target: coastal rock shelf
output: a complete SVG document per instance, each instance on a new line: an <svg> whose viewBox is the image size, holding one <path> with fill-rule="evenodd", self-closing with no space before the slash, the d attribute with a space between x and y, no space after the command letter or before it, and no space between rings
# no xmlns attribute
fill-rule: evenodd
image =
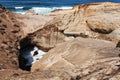
<svg viewBox="0 0 120 80"><path fill-rule="evenodd" d="M119 80L120 78L120 4L108 2L102 3L95 3L76 5L72 9L62 10L56 10L48 14L44 14L42 15L31 12L31 11L25 14L19 14L13 13L5 9L4 7L0 6L0 45L0 80Z"/></svg>
<svg viewBox="0 0 120 80"><path fill-rule="evenodd" d="M19 48L20 50L19 46L20 47L19 43L22 38L23 32L21 29L22 25L16 18L14 13L10 12L10 11L5 9L4 7L0 6L0 70L16 68L18 65L17 55L19 54Z"/></svg>
<svg viewBox="0 0 120 80"><path fill-rule="evenodd" d="M97 3L85 4L74 6L72 9L68 10L63 10L51 13L48 15L57 15L56 17L48 23L46 24L50 25L51 24L55 24L58 29L62 31L65 35L69 35L83 37L98 39L102 39L112 41L118 42L120 38L120 33L119 35L120 29L120 22L119 24L120 18L120 4L116 3L113 3L107 2L105 3ZM60 14L58 15L56 14Z"/></svg>

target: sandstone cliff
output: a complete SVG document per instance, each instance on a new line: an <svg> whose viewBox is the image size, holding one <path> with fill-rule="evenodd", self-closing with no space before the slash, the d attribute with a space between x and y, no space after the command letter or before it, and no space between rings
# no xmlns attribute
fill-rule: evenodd
<svg viewBox="0 0 120 80"><path fill-rule="evenodd" d="M16 17L16 19L20 22L21 22L22 26L23 25L22 29L24 33L25 36L30 33L32 33L38 30L43 28L46 23L53 19L53 16L41 15L36 14L32 12L29 12L24 15L18 14L16 14L17 19Z"/></svg>
<svg viewBox="0 0 120 80"><path fill-rule="evenodd" d="M120 18L120 4L107 2L105 3L98 3L84 4L75 6L70 10L64 11L60 11L53 13L51 13L51 15L55 14L59 14L59 16L58 16L51 21L50 21L48 25L51 24L56 24L56 27L60 28L58 29L62 31L63 31L64 34L68 36L77 36L86 37L102 39L108 40L112 41L110 40L117 42L120 38L119 31L120 33L120 22L119 24ZM61 24L59 25L57 25L57 24Z"/></svg>
<svg viewBox="0 0 120 80"><path fill-rule="evenodd" d="M7 75L4 75L2 71L0 71L1 76L0 79L5 79L4 77L8 77L6 79L17 80L31 80L35 79L42 80L119 80L120 78L120 46L119 48L120 42L120 29L120 4L114 3L106 2L104 3L99 3L83 4L75 6L72 9L68 10L61 10L55 11L45 15L40 15L32 13L28 13L24 15L16 14L14 14L6 10L2 7L0 9L0 34L1 39L0 42L1 46L0 47L0 56L5 56L0 58L0 64L2 63L2 65L0 65L0 68L2 70L8 67L8 68L17 67L12 64L18 65L17 64L17 56L14 54L21 48L22 48L26 47L30 45L34 45L40 48L41 50L48 51L47 54L45 54L41 60L37 62L32 65L31 70L32 73L26 72L20 72L16 70L14 73L13 70L7 72L12 72L10 73L4 73ZM21 39L21 34L24 38ZM6 66L9 65L10 67ZM19 45L20 42L20 47Z"/></svg>
<svg viewBox="0 0 120 80"><path fill-rule="evenodd" d="M116 44L114 42L117 42L120 40L119 29L120 28L119 23L120 18L119 14L120 5L115 3L94 3L90 4L86 4L80 5L73 7L73 9L65 11L64 10L47 14L50 15L54 15L56 16L53 20L49 21L45 26L54 25L54 27L57 27L60 32L64 34L64 36L68 38L70 37L74 37L73 40L72 41L68 41L64 43L59 44L48 52L40 61L34 64L33 65L31 70L33 71L38 70L52 70L58 78L58 80L67 79L69 80L71 75L72 76L71 80L81 80L79 79L86 80L90 80L94 79L98 80L109 79L113 79L118 80L119 76L119 52L120 52L119 48L116 48ZM66 73L66 77L62 74ZM54 14L59 14L58 17ZM77 37L84 37L75 39ZM109 41L114 41L110 43ZM36 31L36 35L38 35ZM39 42L40 38L39 40L36 42ZM108 40L107 41L103 41L106 40ZM87 39L82 39L85 38ZM88 39L91 38L93 39ZM71 72L74 71L76 72Z"/></svg>
<svg viewBox="0 0 120 80"><path fill-rule="evenodd" d="M19 67L17 66L18 64L17 56L18 54L18 49L20 49L19 42L22 36L22 32L20 26L21 26L20 24L16 19L14 13L11 12L5 9L4 7L0 6L0 70L8 68Z"/></svg>
<svg viewBox="0 0 120 80"><path fill-rule="evenodd" d="M116 3L105 2L107 3L98 3L84 4L75 6L70 10L61 10L50 13L46 15L29 14L24 15L24 16L22 15L18 17L18 20L24 23L25 27L23 27L23 30L25 34L31 33L34 32L34 34L32 37L30 34L30 36L32 39L31 43L37 43L37 45L42 46L44 46L41 48L49 48L54 46L52 46L48 47L48 43L50 45L55 45L55 40L52 40L53 36L58 34L54 33L48 34L53 31L50 31L49 29L45 31L48 31L48 33L44 33L44 31L38 29L42 29L44 27L56 27L58 28L58 32L64 36L63 39L63 43L65 39L66 40L72 39L68 37L82 37L87 38L102 39L116 42L117 43L120 39L120 34L119 36L120 30L120 23L119 25L120 15L119 17L120 11L119 13L120 5ZM52 37L48 38L41 38L44 34L48 36L51 36L52 34ZM54 43L49 42L50 40L54 41ZM58 38L60 36L62 35L58 35ZM46 40L47 42L43 41ZM30 22L31 20L32 22L32 23ZM30 27L29 29L27 28ZM29 38L29 35L28 36Z"/></svg>
<svg viewBox="0 0 120 80"><path fill-rule="evenodd" d="M120 49L115 48L116 46L117 45L113 43L108 41L101 40L97 40L80 38L75 38L77 39L71 40L71 41L59 44L58 46L52 49L38 62L34 63L31 70L33 71L38 70L49 70L58 71L62 71L62 70L66 72L70 75L75 77L75 75L81 77L81 79L86 80L92 78L92 77L97 79L98 80L102 80L108 76L106 75L110 75L107 77L112 77L112 76L115 70L116 71L115 74L119 69L118 65L120 64L119 59L119 55ZM77 71L75 70L80 70L77 72L71 72L73 71ZM101 74L101 75L98 74L102 73ZM96 71L98 72L93 72ZM106 73L107 72L109 73Z"/></svg>

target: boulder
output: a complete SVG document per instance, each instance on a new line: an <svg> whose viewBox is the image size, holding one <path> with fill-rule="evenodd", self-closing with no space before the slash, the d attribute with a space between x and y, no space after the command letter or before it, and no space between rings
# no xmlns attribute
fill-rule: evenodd
<svg viewBox="0 0 120 80"><path fill-rule="evenodd" d="M35 71L37 69L43 70L46 69L53 69L51 70L62 69L66 70L69 69L75 69L79 67L85 63L88 62L96 62L96 60L104 59L109 58L118 57L119 55L119 50L116 49L115 47L116 47L115 43L109 42L109 41L89 39L79 38L75 38L77 39L74 39L70 41L62 43L58 45L54 48L52 49L44 56L43 57L39 62L37 62L32 66L31 71Z"/></svg>
<svg viewBox="0 0 120 80"><path fill-rule="evenodd" d="M62 25L59 25L55 26L59 28L59 30L63 31L64 34L70 36L77 36L75 35L83 37L83 35L88 37L93 38L103 39L111 41L111 40L114 41L118 41L120 39L119 37L119 33L118 29L120 28L120 22L119 24L120 18L120 4L116 3L106 2L102 3L96 3L84 4L78 5L74 7L70 10L65 11L61 11L55 14L60 14L60 13L64 15L60 15L55 18L51 21L49 22L52 22L48 24L54 24L58 23ZM52 12L51 14L53 14ZM118 35L115 35L116 34Z"/></svg>
<svg viewBox="0 0 120 80"><path fill-rule="evenodd" d="M48 25L50 26L47 26L31 34L30 34L24 39L21 41L30 40L26 43L22 45L24 46L28 46L26 45L32 44L38 46L41 50L46 51L50 50L51 48L56 47L54 46L65 41L65 37L64 36L58 29L58 28L53 25Z"/></svg>
<svg viewBox="0 0 120 80"><path fill-rule="evenodd" d="M60 80L64 79L67 80L81 80L79 79L86 80L90 80L95 79L97 80L112 79L112 78L116 80L120 78L119 74L119 67L120 63L119 52L120 49L114 48L116 47L115 43L108 41L95 39L76 38L76 39L66 42L62 43L58 45L54 48L52 49L45 55L43 57L40 61L33 64L31 68L31 72L38 71L50 71L49 75L53 75L53 77L57 77L61 79Z"/></svg>
<svg viewBox="0 0 120 80"><path fill-rule="evenodd" d="M20 23L24 26L21 27L23 31L25 36L26 36L31 33L33 33L38 30L43 28L46 23L53 19L53 16L41 15L39 14L38 16L35 12L34 14L34 11L27 11L29 12L24 15L20 14L16 14L17 19L16 17L16 19L20 22L22 22Z"/></svg>

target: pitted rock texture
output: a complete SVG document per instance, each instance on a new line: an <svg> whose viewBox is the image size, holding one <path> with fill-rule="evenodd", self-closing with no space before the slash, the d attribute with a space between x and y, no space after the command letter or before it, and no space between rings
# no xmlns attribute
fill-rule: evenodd
<svg viewBox="0 0 120 80"><path fill-rule="evenodd" d="M20 24L16 19L15 14L5 9L4 7L0 6L0 70L8 68L12 68L15 67L13 68L17 67L18 63L17 57L18 53L19 48L20 50L19 42L22 37L22 32L20 26L21 26Z"/></svg>

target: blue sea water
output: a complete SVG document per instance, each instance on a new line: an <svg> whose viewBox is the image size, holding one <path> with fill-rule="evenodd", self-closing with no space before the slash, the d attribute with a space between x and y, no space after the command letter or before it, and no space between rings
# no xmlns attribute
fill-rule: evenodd
<svg viewBox="0 0 120 80"><path fill-rule="evenodd" d="M115 2L119 3L120 1L120 0L0 0L0 4L1 4L6 7L6 8L15 12L22 13L24 13L28 10L33 10L38 13L41 14L47 13L53 10L58 9L66 9L70 8L75 5L80 4L95 2Z"/></svg>

